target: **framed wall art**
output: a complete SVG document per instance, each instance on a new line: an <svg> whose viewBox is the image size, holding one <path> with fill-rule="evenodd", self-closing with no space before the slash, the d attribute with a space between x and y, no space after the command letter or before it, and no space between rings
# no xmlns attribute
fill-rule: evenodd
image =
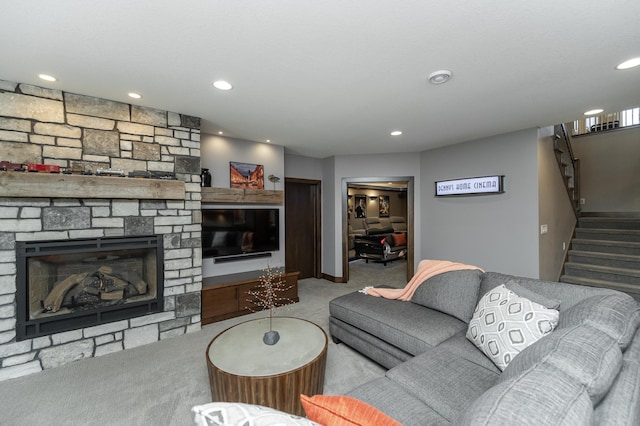
<svg viewBox="0 0 640 426"><path fill-rule="evenodd" d="M390 216L390 207L389 196L387 195L382 195L380 196L379 197L379 217L384 218L386 218Z"/></svg>
<svg viewBox="0 0 640 426"><path fill-rule="evenodd" d="M264 166L254 164L238 162L230 162L230 187L233 188L257 189L264 190Z"/></svg>
<svg viewBox="0 0 640 426"><path fill-rule="evenodd" d="M367 204L366 195L355 195L355 205L354 210L356 219L357 218L366 218L367 216Z"/></svg>

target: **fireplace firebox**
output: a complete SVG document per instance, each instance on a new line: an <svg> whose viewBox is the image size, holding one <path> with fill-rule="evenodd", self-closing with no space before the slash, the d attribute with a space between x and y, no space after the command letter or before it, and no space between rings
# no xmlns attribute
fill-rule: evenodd
<svg viewBox="0 0 640 426"><path fill-rule="evenodd" d="M122 237L53 241L36 241L16 242L17 274L17 312L16 339L22 340L131 318L163 310L163 253L161 235Z"/></svg>

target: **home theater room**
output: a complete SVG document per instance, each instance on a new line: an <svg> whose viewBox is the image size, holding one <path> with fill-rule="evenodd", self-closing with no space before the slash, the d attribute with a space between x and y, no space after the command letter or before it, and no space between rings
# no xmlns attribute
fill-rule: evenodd
<svg viewBox="0 0 640 426"><path fill-rule="evenodd" d="M591 1L483 2L246 0L28 1L6 0L0 14L0 348L0 425L362 425L640 425L640 25L640 1L621 0L605 4Z"/></svg>

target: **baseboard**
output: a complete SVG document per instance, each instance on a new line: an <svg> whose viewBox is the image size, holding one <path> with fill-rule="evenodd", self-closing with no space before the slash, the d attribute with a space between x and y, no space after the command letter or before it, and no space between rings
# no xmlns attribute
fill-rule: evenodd
<svg viewBox="0 0 640 426"><path fill-rule="evenodd" d="M348 281L343 277L336 277L323 273L322 274L322 278L331 282L338 283L345 283Z"/></svg>

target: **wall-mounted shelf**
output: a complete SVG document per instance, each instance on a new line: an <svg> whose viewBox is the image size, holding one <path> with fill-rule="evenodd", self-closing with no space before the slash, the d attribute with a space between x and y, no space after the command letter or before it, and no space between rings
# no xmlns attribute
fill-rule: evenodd
<svg viewBox="0 0 640 426"><path fill-rule="evenodd" d="M277 190L259 190L236 188L203 187L201 193L201 203L207 203L230 204L283 204L284 198L284 192Z"/></svg>
<svg viewBox="0 0 640 426"><path fill-rule="evenodd" d="M185 185L183 181L173 180L132 178L39 173L0 171L0 197L49 198L82 198L105 199L152 199L185 200Z"/></svg>

